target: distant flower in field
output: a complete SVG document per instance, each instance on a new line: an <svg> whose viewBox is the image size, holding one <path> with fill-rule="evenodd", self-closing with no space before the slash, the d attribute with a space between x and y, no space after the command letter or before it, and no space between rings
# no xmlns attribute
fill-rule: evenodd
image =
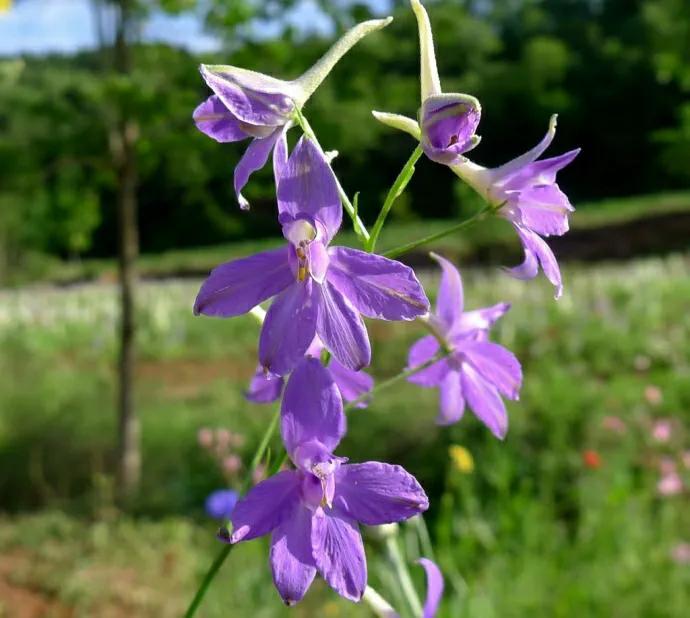
<svg viewBox="0 0 690 618"><path fill-rule="evenodd" d="M607 416L602 419L602 427L605 429L614 433L621 434L625 433L627 429L627 425L620 417L614 416Z"/></svg>
<svg viewBox="0 0 690 618"><path fill-rule="evenodd" d="M235 454L231 454L223 459L222 466L223 470L227 475L232 476L236 474L241 470L242 466L242 461L240 457Z"/></svg>
<svg viewBox="0 0 690 618"><path fill-rule="evenodd" d="M556 130L556 115L552 116L545 136L537 146L513 160L498 167L489 169L474 163L462 155L478 143L479 138L474 134L479 122L481 109L478 101L469 95L459 94L442 94L436 63L432 32L427 13L419 0L410 0L417 19L420 41L422 108L419 113L420 124L409 118L395 114L374 112L375 117L385 124L407 132L421 141L425 153L433 160L447 165L493 207L498 214L512 223L521 241L525 256L524 263L507 271L516 278L529 279L536 277L540 267L548 279L556 288L556 299L563 295L560 269L553 253L541 236L562 235L568 231L568 216L574 209L555 181L557 173L573 161L581 150L577 149L549 159L538 160L553 140Z"/></svg>
<svg viewBox="0 0 690 618"><path fill-rule="evenodd" d="M463 310L463 290L460 274L453 264L441 256L431 254L443 269L435 313L429 317L429 324L450 352L448 356L439 360L408 378L410 382L425 387L439 388L440 397L440 413L436 421L443 425L455 423L462 417L466 402L480 420L500 439L505 437L508 426L507 412L501 397L518 400L522 379L520 363L513 354L504 347L488 341L489 328L510 309L508 304L502 303L491 307L467 312ZM408 368L417 367L433 359L439 352L441 345L436 336L429 335L416 342L408 353Z"/></svg>
<svg viewBox="0 0 690 618"><path fill-rule="evenodd" d="M212 430L208 428L204 427L198 430L197 435L197 442L200 447L207 449L211 448L213 444L214 440L214 435Z"/></svg>
<svg viewBox="0 0 690 618"><path fill-rule="evenodd" d="M649 404L653 406L657 406L661 404L663 400L663 394L660 388L656 386L652 385L647 385L644 390L644 395L646 400Z"/></svg>
<svg viewBox="0 0 690 618"><path fill-rule="evenodd" d="M348 465L346 459L332 454L347 429L341 396L331 375L317 359L305 359L293 372L286 387L281 410L281 433L286 450L297 469L284 471L258 484L237 504L232 515L233 531L228 541L234 543L272 533L270 559L275 585L286 604L293 605L302 599L318 571L332 588L345 598L358 602L364 592L367 580L366 558L358 524L378 525L407 519L428 509L428 499L418 482L400 467L376 462Z"/></svg>
<svg viewBox="0 0 690 618"><path fill-rule="evenodd" d="M599 469L602 465L602 460L600 455L596 450L589 449L582 452L582 459L583 463L587 468L592 469Z"/></svg>
<svg viewBox="0 0 690 618"><path fill-rule="evenodd" d="M369 392L373 388L374 380L370 375L363 371L354 371L342 365L337 359L332 358L327 366L337 385L344 400L350 402ZM246 395L247 399L256 403L269 403L277 400L281 395L284 383L284 378L266 372L262 367L258 366ZM305 354L319 359L323 346L316 337ZM364 408L368 405L365 400L356 405L360 408Z"/></svg>
<svg viewBox="0 0 690 618"><path fill-rule="evenodd" d="M449 448L449 455L455 469L462 473L469 474L474 471L474 460L470 452L465 448L459 445L451 445Z"/></svg>
<svg viewBox="0 0 690 618"><path fill-rule="evenodd" d="M654 440L661 443L666 443L671 439L673 431L673 422L669 419L662 419L654 422L651 433Z"/></svg>
<svg viewBox="0 0 690 618"><path fill-rule="evenodd" d="M657 487L658 493L663 496L673 496L682 493L684 486L681 478L676 472L671 474L665 475L659 480Z"/></svg>
<svg viewBox="0 0 690 618"><path fill-rule="evenodd" d="M690 564L690 543L683 542L678 544L672 548L671 553L671 557L674 562L685 565Z"/></svg>
<svg viewBox="0 0 690 618"><path fill-rule="evenodd" d="M232 433L228 429L222 428L216 429L215 437L215 441L219 449L223 450L229 447L231 443L232 439Z"/></svg>
<svg viewBox="0 0 690 618"><path fill-rule="evenodd" d="M212 492L207 498L205 504L206 513L211 517L215 519L222 520L229 519L238 500L238 492L228 489L223 489Z"/></svg>
<svg viewBox="0 0 690 618"><path fill-rule="evenodd" d="M427 313L430 304L412 269L396 261L354 249L328 246L341 225L342 209L334 176L322 152L309 138L302 137L280 173L278 184L279 217L288 246L223 264L215 269L201 287L194 306L195 313L223 317L231 317L244 314L260 303L275 296L263 323L259 344L259 360L264 369L276 375L285 375L292 370L304 355L316 336L344 367L356 371L370 363L371 353L369 340L362 316L388 320L411 320Z"/></svg>
<svg viewBox="0 0 690 618"><path fill-rule="evenodd" d="M265 479L267 475L267 469L264 463L259 463L253 471L252 474L252 483L255 485L259 483Z"/></svg>
<svg viewBox="0 0 690 618"><path fill-rule="evenodd" d="M228 65L201 65L201 75L214 94L196 108L193 115L197 128L208 136L221 143L234 142L248 139L252 140L234 172L234 186L241 209L248 209L249 203L240 193L253 172L264 167L270 154L274 150L274 170L280 163L281 153L287 149L286 132L290 127L296 110L301 108L343 55L364 36L386 26L392 19L388 18L360 23L344 34L318 62L298 79L291 81L280 80L264 74Z"/></svg>
<svg viewBox="0 0 690 618"><path fill-rule="evenodd" d="M443 576L438 566L431 560L424 558L419 558L418 563L426 570L427 584L427 592L422 615L422 618L435 618L443 592L444 586Z"/></svg>

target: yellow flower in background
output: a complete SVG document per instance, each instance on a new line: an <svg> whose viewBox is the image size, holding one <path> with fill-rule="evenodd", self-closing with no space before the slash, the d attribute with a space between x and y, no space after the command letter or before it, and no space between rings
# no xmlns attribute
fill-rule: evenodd
<svg viewBox="0 0 690 618"><path fill-rule="evenodd" d="M459 445L451 445L449 448L449 455L452 463L455 468L462 473L469 474L473 472L474 468L474 461L470 452L465 448Z"/></svg>
<svg viewBox="0 0 690 618"><path fill-rule="evenodd" d="M12 0L0 0L0 13L7 12L11 8L12 4Z"/></svg>

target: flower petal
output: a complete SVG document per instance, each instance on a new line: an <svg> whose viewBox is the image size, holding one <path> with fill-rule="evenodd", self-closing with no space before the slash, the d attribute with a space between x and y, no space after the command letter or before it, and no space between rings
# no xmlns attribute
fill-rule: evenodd
<svg viewBox="0 0 690 618"><path fill-rule="evenodd" d="M438 351L440 347L439 343L435 337L428 335L417 341L410 349L408 355L408 369L420 366L431 359ZM437 387L443 378L447 370L447 364L445 360L439 360L438 362L408 377L407 381L422 387Z"/></svg>
<svg viewBox="0 0 690 618"><path fill-rule="evenodd" d="M316 330L319 337L327 349L347 368L357 371L371 363L371 349L366 328L360 315L349 302L327 279L323 285L314 284L320 292L320 297Z"/></svg>
<svg viewBox="0 0 690 618"><path fill-rule="evenodd" d="M262 366L258 366L250 384L249 388L245 394L246 399L255 403L269 403L279 399L283 389L284 381L282 378L266 373Z"/></svg>
<svg viewBox="0 0 690 618"><path fill-rule="evenodd" d="M288 246L279 249L263 252L223 264L215 268L201 286L194 305L194 313L222 317L232 317L246 313L257 305L282 291L295 280L288 261Z"/></svg>
<svg viewBox="0 0 690 618"><path fill-rule="evenodd" d="M233 524L233 532L230 538L231 543L248 540L262 536L270 532L284 521L291 514L293 509L300 499L300 478L298 473L294 471L283 471L259 483L251 489L247 495L238 501L233 510L231 520Z"/></svg>
<svg viewBox="0 0 690 618"><path fill-rule="evenodd" d="M427 580L427 592L423 611L422 618L435 618L440 602L443 593L444 585L443 577L441 572L437 565L431 560L424 558L419 558L418 563L425 569Z"/></svg>
<svg viewBox="0 0 690 618"><path fill-rule="evenodd" d="M407 133L417 140L421 140L421 131L418 122L411 118L402 115L384 112L372 111L372 115L381 123L395 129L401 130Z"/></svg>
<svg viewBox="0 0 690 618"><path fill-rule="evenodd" d="M286 289L276 298L266 314L259 340L259 359L262 366L273 373L280 376L290 372L301 360L315 335L318 308L315 301L312 280L308 279L303 282L295 282Z"/></svg>
<svg viewBox="0 0 690 618"><path fill-rule="evenodd" d="M519 212L519 221L521 225L541 235L547 236L564 234L569 230L568 215L573 209L567 197L556 184L532 187L520 192L517 198L517 208Z"/></svg>
<svg viewBox="0 0 690 618"><path fill-rule="evenodd" d="M525 256L525 260L520 266L508 269L506 270L510 275L519 279L530 279L535 277L538 272L538 265L541 265L546 277L556 288L555 299L561 298L563 288L560 271L558 264L554 255L547 243L535 233L520 226L514 225L517 231L523 245Z"/></svg>
<svg viewBox="0 0 690 618"><path fill-rule="evenodd" d="M501 184L505 190L521 190L529 186L547 186L556 183L556 173L571 163L579 153L580 149L578 148L557 156L532 162L516 170L507 177L503 179Z"/></svg>
<svg viewBox="0 0 690 618"><path fill-rule="evenodd" d="M508 425L507 413L503 402L496 388L479 375L477 371L468 363L463 363L461 375L461 381L462 391L469 406L477 417L488 427L497 438L503 439L507 433Z"/></svg>
<svg viewBox="0 0 690 618"><path fill-rule="evenodd" d="M286 123L294 107L290 97L290 88L288 84L261 74L229 66L217 65L201 65L200 71L205 81L228 109L241 121L258 127L267 126L279 126Z"/></svg>
<svg viewBox="0 0 690 618"><path fill-rule="evenodd" d="M455 325L449 336L450 340L459 335L465 335L474 331L488 331L498 319L500 319L512 306L508 303L499 303L492 306L463 313Z"/></svg>
<svg viewBox="0 0 690 618"><path fill-rule="evenodd" d="M363 371L354 371L342 365L337 359L333 358L329 363L328 367L344 400L350 402L371 391L374 385L374 379L370 375ZM367 401L363 401L356 406L358 408L366 408L368 404Z"/></svg>
<svg viewBox="0 0 690 618"><path fill-rule="evenodd" d="M485 380L494 385L501 394L510 399L517 400L522 382L522 372L520 363L513 353L502 346L488 341L475 341L466 343L462 348L462 353Z"/></svg>
<svg viewBox="0 0 690 618"><path fill-rule="evenodd" d="M334 507L363 524L368 525L377 525L402 521L418 514L428 509L429 501L423 489L416 479L400 466L377 462L342 465L336 472Z"/></svg>
<svg viewBox="0 0 690 618"><path fill-rule="evenodd" d="M277 186L277 194L279 214L287 213L296 218L300 215L308 215L323 225L326 231L325 244L337 233L342 221L342 207L339 196L335 177L322 151L307 136L302 136L290 156L283 170Z"/></svg>
<svg viewBox="0 0 690 618"><path fill-rule="evenodd" d="M312 522L312 551L318 570L329 585L340 595L353 601L360 601L367 581L367 567L362 538L356 522L352 519L334 509L326 512L321 508L316 508Z"/></svg>
<svg viewBox="0 0 690 618"><path fill-rule="evenodd" d="M354 306L359 312L368 317L389 320L411 320L427 313L429 309L429 301L413 270L400 262L362 251L343 247L335 247L328 250L331 259L327 277Z"/></svg>
<svg viewBox="0 0 690 618"><path fill-rule="evenodd" d="M273 152L273 163L274 181L276 188L279 181L284 172L284 169L287 164L288 155L287 134L288 129L292 126L289 122L280 133L276 141Z"/></svg>
<svg viewBox="0 0 690 618"><path fill-rule="evenodd" d="M299 445L315 439L332 452L346 432L346 422L340 393L330 372L316 358L306 358L300 362L291 375L286 386L281 408L281 434L286 449L291 455Z"/></svg>
<svg viewBox="0 0 690 618"><path fill-rule="evenodd" d="M452 328L456 321L462 316L464 304L463 289L462 279L458 270L452 262L437 254L431 253L431 257L437 261L443 270L438 292L436 312L438 316L448 328Z"/></svg>
<svg viewBox="0 0 690 618"><path fill-rule="evenodd" d="M195 109L193 116L194 122L199 130L220 143L234 142L250 137L247 133L243 131L237 118L230 112L216 95L212 95Z"/></svg>
<svg viewBox="0 0 690 618"><path fill-rule="evenodd" d="M439 385L440 401L440 413L437 419L437 424L442 425L450 425L460 420L463 415L465 404L461 385L460 372L451 370L445 374Z"/></svg>
<svg viewBox="0 0 690 618"><path fill-rule="evenodd" d="M255 138L250 144L239 162L235 168L234 175L234 187L240 207L245 210L249 209L249 203L241 193L248 180L252 173L264 167L273 148L282 133L282 129L277 129L264 138Z"/></svg>
<svg viewBox="0 0 690 618"><path fill-rule="evenodd" d="M273 532L271 541L270 558L271 567L274 583L281 597L286 605L291 606L300 601L310 586L316 574L316 564L313 558L311 544L312 512L300 503L296 505L293 511Z"/></svg>

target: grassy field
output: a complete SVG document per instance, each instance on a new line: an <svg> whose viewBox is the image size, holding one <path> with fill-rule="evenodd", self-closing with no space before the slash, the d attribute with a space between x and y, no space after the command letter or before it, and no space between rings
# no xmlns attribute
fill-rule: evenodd
<svg viewBox="0 0 690 618"><path fill-rule="evenodd" d="M645 220L650 217L677 214L687 214L690 210L690 191L605 200L579 205L571 220L571 229L581 231ZM138 264L143 278L158 278L193 274L198 276L211 270L216 264L257 251L272 248L282 242L277 228L275 238L263 240L255 240L143 255ZM519 245L511 227L503 221L494 219L485 221L466 234L449 236L432 243L426 248L447 253L462 261L474 260L486 263L487 259L499 263L509 255L517 260L520 255ZM24 268L5 273L5 283L16 285L39 281L61 284L92 280L116 281L116 265L113 259L97 259L62 261L44 256L28 256ZM386 226L377 250L383 251L419 239L420 221L397 221L393 218ZM424 220L424 235L430 235L445 230L453 222L448 220ZM346 219L337 243L348 246L360 246Z"/></svg>
<svg viewBox="0 0 690 618"><path fill-rule="evenodd" d="M690 540L689 475L680 458L690 447L690 257L678 255L624 264L565 268L565 296L557 303L544 280L521 284L495 271L465 271L467 308L508 300L515 305L496 330L496 339L516 352L525 367L525 384L520 402L510 405L511 428L505 443L499 443L470 415L451 429L435 427L436 393L405 385L382 394L369 409L352 413L349 434L338 452L354 460L379 459L402 464L420 479L433 501L427 520L438 560L448 579L442 617L605 616L684 617L690 602L690 565L672 560L673 547ZM203 515L203 499L225 481L216 463L196 442L199 428L227 428L245 437L238 451L246 465L274 408L249 405L241 394L255 366L257 326L250 317L222 321L190 315L198 281L148 282L141 288L137 403L143 422L144 474L142 496L130 518L117 518L112 502L111 468L114 436L115 289L107 284L60 289L37 287L0 292L0 512L0 616L178 616L216 550L215 524ZM271 588L265 541L256 541L237 548L212 588L201 616L370 616L368 609L341 601L318 581L301 607L288 611ZM423 333L417 325L370 322L377 379L394 375L405 363L406 347ZM397 604L401 603L378 539L368 535L371 583ZM662 458L674 458L686 484L680 495L660 496L657 489ZM467 447L474 457L475 471L468 475L455 467L447 450L453 443ZM673 430L669 441L654 440L652 429L658 419L670 419ZM420 552L415 530L403 529L404 546L410 561ZM420 568L412 567L419 589L423 584Z"/></svg>

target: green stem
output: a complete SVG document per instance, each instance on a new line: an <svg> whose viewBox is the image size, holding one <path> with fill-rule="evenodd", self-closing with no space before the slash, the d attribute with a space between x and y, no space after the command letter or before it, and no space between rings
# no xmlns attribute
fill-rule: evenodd
<svg viewBox="0 0 690 618"><path fill-rule="evenodd" d="M435 562L435 557L428 529L424 518L421 514L411 519L411 521L415 527L422 547L423 556Z"/></svg>
<svg viewBox="0 0 690 618"><path fill-rule="evenodd" d="M447 356L448 352L444 351L438 353L428 360L421 364L400 373L375 385L373 389L350 402L345 407L346 412L356 408L356 406L372 398L376 393L389 387L427 368Z"/></svg>
<svg viewBox="0 0 690 618"><path fill-rule="evenodd" d="M234 545L226 544L222 548L208 570L185 614L183 618L192 618L195 614L201 603L211 583L217 574L220 568L231 552ZM270 422L255 453L240 490L241 494L245 493L251 485L253 475L261 461L265 453L269 443L277 427L280 416L280 408L278 408Z"/></svg>
<svg viewBox="0 0 690 618"><path fill-rule="evenodd" d="M406 599L414 616L422 616L422 606L416 591L412 583L409 573L398 544L397 536L389 536L386 540L386 547L391 561L396 572L396 575Z"/></svg>
<svg viewBox="0 0 690 618"><path fill-rule="evenodd" d="M356 210L336 176L334 175L339 195L345 209L352 220L355 233L361 238L365 247L371 238L364 224L359 217ZM319 143L314 132L306 118L296 106L295 111L295 118L305 134L323 151L323 149Z"/></svg>
<svg viewBox="0 0 690 618"><path fill-rule="evenodd" d="M374 224L367 246L367 252L373 252L378 238L383 228L386 219L396 199L402 194L414 173L416 163L423 153L422 145L418 145L411 155L394 182L389 191L379 214Z"/></svg>
<svg viewBox="0 0 690 618"><path fill-rule="evenodd" d="M427 244L461 230L485 218L487 214L494 210L493 206L486 205L471 217L445 230L422 238L384 252L383 251L382 255L389 258L395 258L416 248Z"/></svg>

